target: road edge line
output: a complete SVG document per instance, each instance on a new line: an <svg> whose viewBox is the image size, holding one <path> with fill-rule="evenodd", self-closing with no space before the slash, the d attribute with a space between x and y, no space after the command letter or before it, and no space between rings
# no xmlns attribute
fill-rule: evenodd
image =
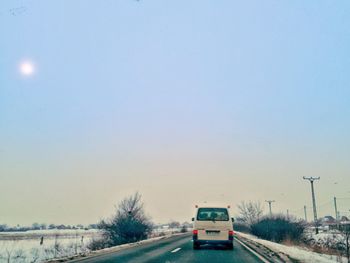
<svg viewBox="0 0 350 263"><path fill-rule="evenodd" d="M175 253L181 250L181 247L179 247L177 248L172 250L171 253Z"/></svg>

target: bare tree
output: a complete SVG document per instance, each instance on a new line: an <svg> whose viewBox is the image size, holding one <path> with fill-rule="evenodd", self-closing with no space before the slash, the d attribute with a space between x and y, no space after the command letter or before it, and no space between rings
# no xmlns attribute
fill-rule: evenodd
<svg viewBox="0 0 350 263"><path fill-rule="evenodd" d="M114 216L107 220L102 220L99 225L99 228L103 230L104 234L104 237L107 242L104 246L112 246L121 244L126 243L135 242L146 238L152 229L152 224L150 220L146 215L144 209L144 205L141 199L141 195L137 192L135 194L125 198L119 204L116 208L116 212Z"/></svg>
<svg viewBox="0 0 350 263"><path fill-rule="evenodd" d="M254 202L250 201L248 202L242 201L238 206L239 211L241 219L248 225L250 226L255 223L259 221L263 213L263 210L260 202Z"/></svg>
<svg viewBox="0 0 350 263"><path fill-rule="evenodd" d="M31 256L30 263L34 263L38 261L40 257L40 254L38 249L36 248L32 248L30 252Z"/></svg>
<svg viewBox="0 0 350 263"><path fill-rule="evenodd" d="M0 224L0 232L2 232L7 231L5 230L9 227L5 224Z"/></svg>
<svg viewBox="0 0 350 263"><path fill-rule="evenodd" d="M173 221L169 223L169 228L178 228L182 225L180 223L176 221Z"/></svg>
<svg viewBox="0 0 350 263"><path fill-rule="evenodd" d="M6 259L7 263L10 263L11 262L12 250L6 249L5 253L6 251Z"/></svg>
<svg viewBox="0 0 350 263"><path fill-rule="evenodd" d="M13 257L12 255L12 259L14 259L14 262L24 262L26 260L26 256L24 250L20 249L19 249L15 251Z"/></svg>
<svg viewBox="0 0 350 263"><path fill-rule="evenodd" d="M13 255L18 244L18 240L13 240L15 241L11 242L11 245L5 247L4 253L5 251L5 256L3 256L5 259L7 263L10 263L11 261L12 258L13 260Z"/></svg>

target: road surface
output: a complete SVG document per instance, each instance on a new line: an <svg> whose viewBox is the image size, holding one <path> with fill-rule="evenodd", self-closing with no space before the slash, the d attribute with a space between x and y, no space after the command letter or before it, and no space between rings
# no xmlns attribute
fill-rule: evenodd
<svg viewBox="0 0 350 263"><path fill-rule="evenodd" d="M99 255L94 257L76 260L73 262L88 263L98 262L109 263L129 263L147 262L158 263L173 263L180 262L178 263L193 262L208 262L213 263L217 262L222 263L230 262L251 263L258 263L262 262L259 260L236 241L234 243L234 250L228 250L224 248L218 247L203 246L200 250L193 250L191 236L187 235L181 235L142 245L107 254Z"/></svg>

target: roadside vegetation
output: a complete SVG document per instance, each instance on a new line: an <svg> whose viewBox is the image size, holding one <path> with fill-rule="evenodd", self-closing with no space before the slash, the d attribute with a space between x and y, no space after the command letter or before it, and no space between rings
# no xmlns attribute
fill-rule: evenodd
<svg viewBox="0 0 350 263"><path fill-rule="evenodd" d="M116 208L115 214L108 219L104 219L98 224L98 228L102 231L102 238L92 241L88 247L92 250L96 250L132 242L136 242L147 238L152 231L153 225L150 219L146 214L144 209L144 205L141 199L141 195L137 192L136 193L123 199Z"/></svg>
<svg viewBox="0 0 350 263"><path fill-rule="evenodd" d="M241 232L248 233L252 233L252 225L258 222L262 216L263 215L263 211L261 203L259 202L247 201L249 202L242 201L237 207L239 212L239 216L234 224L234 229Z"/></svg>
<svg viewBox="0 0 350 263"><path fill-rule="evenodd" d="M29 227L0 225L0 262L6 262L31 263L42 262L54 259L70 258L75 256L88 254L90 251L102 249L127 243L135 242L152 237L159 237L175 233L183 233L188 232L188 228L192 228L192 224L187 222L182 223L172 220L167 223L154 225L145 210L141 195L137 192L119 201L115 208L115 212L108 218L100 221L99 223L86 226L80 224L76 225L50 225L35 223Z"/></svg>
<svg viewBox="0 0 350 263"><path fill-rule="evenodd" d="M339 258L338 262L343 262L341 258L346 258L348 263L350 263L350 229L349 225L338 225L337 229L325 233L315 234L312 226L303 220L298 220L293 217L288 217L281 215L263 216L263 210L260 203L251 201L247 202L242 201L238 206L239 216L234 224L235 231L251 234L259 238L278 243L281 243L289 245L296 245L310 249L317 253L335 255Z"/></svg>
<svg viewBox="0 0 350 263"><path fill-rule="evenodd" d="M287 218L283 215L276 215L272 217L265 217L251 225L251 233L256 236L260 238L279 243L289 241L291 241L295 243L299 243L302 239L303 231L304 233L305 226L304 222L293 219Z"/></svg>
<svg viewBox="0 0 350 263"><path fill-rule="evenodd" d="M283 215L263 216L263 210L261 204L258 202L251 202L253 201L246 202L242 201L238 206L238 208L240 215L238 222L235 225L235 229L246 233L250 233L260 238L279 243L284 242L292 242L297 243L301 241L302 237L305 227L305 222L292 217L288 217L288 218Z"/></svg>

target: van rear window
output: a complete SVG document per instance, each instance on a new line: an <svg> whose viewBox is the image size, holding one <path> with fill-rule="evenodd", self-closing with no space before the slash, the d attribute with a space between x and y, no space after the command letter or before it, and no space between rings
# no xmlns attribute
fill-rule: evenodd
<svg viewBox="0 0 350 263"><path fill-rule="evenodd" d="M198 211L197 216L197 220L200 221L228 221L229 219L229 217L228 212L226 208L199 208Z"/></svg>

